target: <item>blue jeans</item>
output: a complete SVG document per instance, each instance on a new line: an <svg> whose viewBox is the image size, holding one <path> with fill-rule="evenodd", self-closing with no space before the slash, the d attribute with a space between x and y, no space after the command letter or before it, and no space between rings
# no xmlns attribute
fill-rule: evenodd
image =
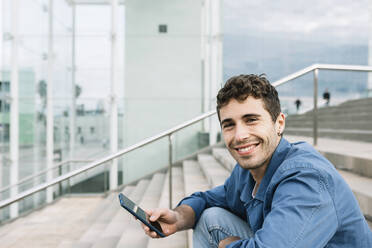
<svg viewBox="0 0 372 248"><path fill-rule="evenodd" d="M224 239L231 236L237 236L244 239L254 236L248 223L232 213L222 208L214 207L204 210L194 230L193 235L193 247L196 248L218 247L219 242Z"/></svg>

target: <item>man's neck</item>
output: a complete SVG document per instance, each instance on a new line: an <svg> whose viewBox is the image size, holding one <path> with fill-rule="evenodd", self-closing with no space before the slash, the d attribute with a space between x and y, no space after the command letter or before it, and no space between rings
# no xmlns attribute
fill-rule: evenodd
<svg viewBox="0 0 372 248"><path fill-rule="evenodd" d="M250 173L255 181L257 185L257 189L265 174L269 161L268 160L265 164L260 167L255 169L251 169L250 172Z"/></svg>

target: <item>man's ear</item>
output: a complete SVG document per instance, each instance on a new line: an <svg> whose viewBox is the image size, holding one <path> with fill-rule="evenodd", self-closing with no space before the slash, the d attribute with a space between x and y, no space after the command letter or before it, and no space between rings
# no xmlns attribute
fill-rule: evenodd
<svg viewBox="0 0 372 248"><path fill-rule="evenodd" d="M279 136L281 136L283 134L285 127L285 115L282 113L280 113L277 118L276 123L276 129Z"/></svg>

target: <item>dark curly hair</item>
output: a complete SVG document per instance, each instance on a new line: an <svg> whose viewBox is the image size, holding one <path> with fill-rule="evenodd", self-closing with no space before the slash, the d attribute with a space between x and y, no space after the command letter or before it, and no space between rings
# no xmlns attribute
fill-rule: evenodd
<svg viewBox="0 0 372 248"><path fill-rule="evenodd" d="M281 111L280 103L276 89L270 83L263 74L259 75L250 74L248 75L241 75L232 77L228 79L224 87L219 90L217 97L217 111L220 122L220 115L219 110L223 107L227 105L231 99L235 99L238 101L244 101L247 97L251 96L257 99L262 99L264 103L264 107L269 113L274 123Z"/></svg>

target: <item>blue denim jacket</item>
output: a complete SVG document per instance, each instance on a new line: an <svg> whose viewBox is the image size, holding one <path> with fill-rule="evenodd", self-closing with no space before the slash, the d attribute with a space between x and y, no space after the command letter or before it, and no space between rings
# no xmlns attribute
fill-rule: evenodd
<svg viewBox="0 0 372 248"><path fill-rule="evenodd" d="M213 206L225 208L248 222L254 233L254 237L236 241L227 246L231 248L238 247L302 248L306 247L313 248L321 247L354 248L372 248L372 233L361 212L352 191L331 163L305 142L291 143L282 138L272 157L262 181L254 198L251 197L255 182L249 171L236 165L231 174L224 184L205 192L198 192L182 200L179 205L184 204L191 206L195 212L197 222L203 210Z"/></svg>

